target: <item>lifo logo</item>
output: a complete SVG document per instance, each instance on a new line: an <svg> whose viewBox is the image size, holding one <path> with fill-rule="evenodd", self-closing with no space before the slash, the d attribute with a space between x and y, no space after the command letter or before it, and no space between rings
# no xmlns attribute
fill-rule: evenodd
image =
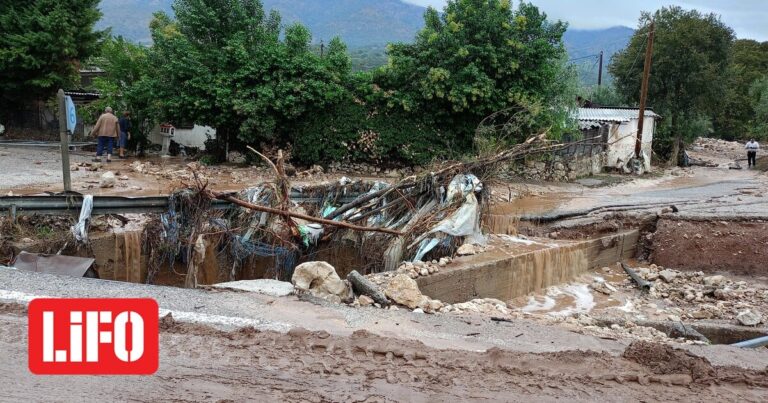
<svg viewBox="0 0 768 403"><path fill-rule="evenodd" d="M153 299L34 299L29 305L28 314L29 370L35 374L143 375L153 374L157 370L159 355L158 351L159 337L158 318L159 306Z"/></svg>

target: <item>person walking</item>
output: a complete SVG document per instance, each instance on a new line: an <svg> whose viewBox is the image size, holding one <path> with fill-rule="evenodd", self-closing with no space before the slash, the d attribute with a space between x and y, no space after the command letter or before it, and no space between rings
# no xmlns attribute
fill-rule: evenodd
<svg viewBox="0 0 768 403"><path fill-rule="evenodd" d="M118 142L119 150L119 158L123 159L126 158L125 153L125 149L127 148L127 144L131 137L130 131L132 127L130 117L130 111L125 111L119 121L120 134Z"/></svg>
<svg viewBox="0 0 768 403"><path fill-rule="evenodd" d="M746 144L745 149L747 150L748 158L748 167L752 167L756 166L756 154L760 147L758 143L753 139L752 139Z"/></svg>
<svg viewBox="0 0 768 403"><path fill-rule="evenodd" d="M114 115L111 107L106 107L103 114L98 119L92 130L92 134L97 137L97 149L95 162L102 162L102 155L106 150L106 162L111 162L111 157L113 150L115 140L119 134L119 125L118 118Z"/></svg>

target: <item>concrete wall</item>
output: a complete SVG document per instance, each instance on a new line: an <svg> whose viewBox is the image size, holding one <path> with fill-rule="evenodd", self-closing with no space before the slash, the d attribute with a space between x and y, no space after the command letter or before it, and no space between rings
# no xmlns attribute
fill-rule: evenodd
<svg viewBox="0 0 768 403"><path fill-rule="evenodd" d="M606 167L622 169L626 164L634 155L636 140L636 135L638 128L639 119L632 119L631 121L619 124L611 124L607 142ZM642 151L645 156L645 170L650 171L650 158L652 154L652 144L655 128L655 119L652 117L646 117L644 123L642 145Z"/></svg>
<svg viewBox="0 0 768 403"><path fill-rule="evenodd" d="M193 129L182 129L176 128L174 137L172 137L172 140L186 147L193 147L205 150L205 142L210 138L216 138L216 130L207 126L194 125ZM150 134L149 139L153 144L162 145L162 140L163 138L160 132L160 125L154 127Z"/></svg>
<svg viewBox="0 0 768 403"><path fill-rule="evenodd" d="M457 259L454 264L433 275L418 278L417 282L422 293L432 298L451 303L463 302L478 298L496 298L504 301L527 295L551 286L566 283L589 270L613 264L622 260L635 257L640 233L635 230L586 241L578 241L555 248L531 251L512 256L503 254L485 253L465 258Z"/></svg>

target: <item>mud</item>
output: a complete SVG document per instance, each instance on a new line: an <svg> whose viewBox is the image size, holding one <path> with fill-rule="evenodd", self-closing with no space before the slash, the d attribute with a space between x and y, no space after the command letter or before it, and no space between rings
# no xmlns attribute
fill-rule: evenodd
<svg viewBox="0 0 768 403"><path fill-rule="evenodd" d="M431 349L416 341L381 337L360 329L348 337L334 336L322 331L313 332L297 327L286 334L249 329L227 332L199 325L179 323L169 317L163 318L161 328L161 362L159 372L149 377L36 377L26 371L25 319L7 311L0 316L0 348L7 353L7 362L0 369L5 386L2 395L9 400L50 400L62 396L83 400L194 401L217 399L245 400L328 401L462 401L491 400L495 401L526 400L540 401L569 400L723 400L765 401L768 396L768 377L766 372L713 366L705 360L687 356L684 352L653 344L632 345L621 358L602 353L575 351L541 354L513 352L496 348L482 352Z"/></svg>
<svg viewBox="0 0 768 403"><path fill-rule="evenodd" d="M657 229L652 239L653 249L650 260L656 264L681 270L702 271L709 273L726 272L738 275L750 275L767 276L768 272L765 265L768 258L768 252L765 247L768 242L768 223L761 221L692 221L661 219L657 224Z"/></svg>

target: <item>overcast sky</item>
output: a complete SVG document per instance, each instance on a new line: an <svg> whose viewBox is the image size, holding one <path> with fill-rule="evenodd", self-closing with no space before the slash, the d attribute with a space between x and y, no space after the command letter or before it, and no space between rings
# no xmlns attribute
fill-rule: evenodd
<svg viewBox="0 0 768 403"><path fill-rule="evenodd" d="M636 28L638 19L641 11L653 11L663 6L672 4L681 6L687 9L695 8L703 12L713 12L722 16L722 20L734 30L739 38L747 38L768 41L768 1L762 0L707 0L669 1L648 0L642 1L574 0L531 0L551 18L566 21L574 28L585 29L605 28L618 25L622 25ZM446 0L404 0L408 2L424 6L431 5L440 9L445 4Z"/></svg>

